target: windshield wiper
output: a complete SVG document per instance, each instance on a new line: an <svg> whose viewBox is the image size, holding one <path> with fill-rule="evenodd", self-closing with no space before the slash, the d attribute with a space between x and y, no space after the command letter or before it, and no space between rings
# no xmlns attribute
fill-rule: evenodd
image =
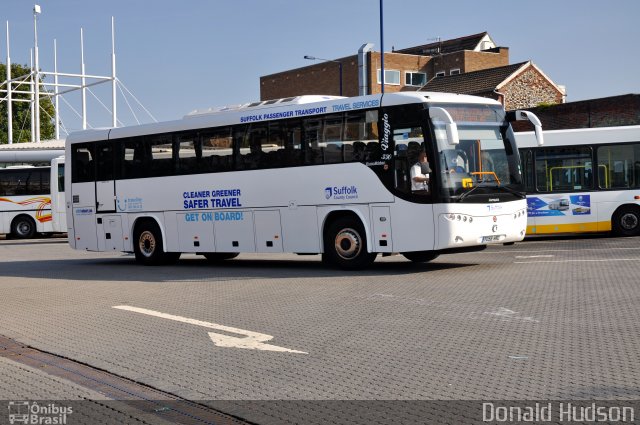
<svg viewBox="0 0 640 425"><path fill-rule="evenodd" d="M456 202L460 202L470 194L480 187L487 187L490 185L481 185L480 184L473 186L471 189L466 192L462 193L457 199L456 197Z"/></svg>
<svg viewBox="0 0 640 425"><path fill-rule="evenodd" d="M478 184L466 192L462 193L457 199L456 197L456 202L461 202L465 198L471 194L472 192L481 187L488 187L492 188L501 189L516 196L521 199L525 199L526 195L522 193L508 187L500 185L496 186L485 184L484 185Z"/></svg>

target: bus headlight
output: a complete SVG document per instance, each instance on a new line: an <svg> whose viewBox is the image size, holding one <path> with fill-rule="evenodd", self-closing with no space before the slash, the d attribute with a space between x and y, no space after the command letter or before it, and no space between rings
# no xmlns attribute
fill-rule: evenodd
<svg viewBox="0 0 640 425"><path fill-rule="evenodd" d="M473 221L473 217L468 215L462 214L458 214L448 213L450 214L445 214L444 217L448 220L454 222L472 223Z"/></svg>

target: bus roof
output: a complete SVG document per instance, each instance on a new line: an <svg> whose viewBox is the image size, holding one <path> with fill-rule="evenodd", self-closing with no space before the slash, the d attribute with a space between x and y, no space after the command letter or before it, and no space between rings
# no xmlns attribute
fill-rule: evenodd
<svg viewBox="0 0 640 425"><path fill-rule="evenodd" d="M302 118L322 114L362 110L378 107L416 103L426 103L479 104L500 106L500 103L492 99L467 95L432 92L403 92L397 93L370 95L347 98L334 96L308 95L211 109L193 112L178 120L120 128L88 130L71 134L67 139L68 143L72 143L130 137L136 136L219 126L258 122L265 122L282 118Z"/></svg>
<svg viewBox="0 0 640 425"><path fill-rule="evenodd" d="M544 131L544 143L543 147L548 147L574 145L580 145L599 144L629 142L640 142L640 124L633 126L628 126L606 127L554 130ZM517 146L521 148L538 147L534 132L515 132Z"/></svg>

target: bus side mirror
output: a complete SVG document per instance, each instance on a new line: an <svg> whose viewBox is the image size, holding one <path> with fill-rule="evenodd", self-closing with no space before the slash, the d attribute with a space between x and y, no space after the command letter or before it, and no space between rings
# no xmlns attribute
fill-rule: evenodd
<svg viewBox="0 0 640 425"><path fill-rule="evenodd" d="M534 125L534 129L537 142L538 146L542 146L544 143L543 135L542 126L540 119L533 113L529 111L517 110L513 112L514 116L508 116L508 121L530 121Z"/></svg>
<svg viewBox="0 0 640 425"><path fill-rule="evenodd" d="M451 116L444 108L438 107L429 107L429 114L433 122L437 119L437 120L445 123L445 127L447 136L448 143L455 146L459 144L459 136L458 132L457 125L453 120Z"/></svg>

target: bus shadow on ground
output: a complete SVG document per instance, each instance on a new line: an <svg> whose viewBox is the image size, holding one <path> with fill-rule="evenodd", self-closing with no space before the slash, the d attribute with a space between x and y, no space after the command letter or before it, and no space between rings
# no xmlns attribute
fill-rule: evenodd
<svg viewBox="0 0 640 425"><path fill-rule="evenodd" d="M240 256L236 259L215 263L194 256L183 258L175 264L160 266L144 266L137 264L132 256L124 256L117 258L99 259L49 260L36 262L24 261L4 263L2 275L6 277L77 281L108 281L160 283L171 282L199 281L206 282L255 279L272 279L334 277L338 278L390 276L428 273L476 266L476 263L452 263L446 262L414 263L407 261L377 261L365 270L346 271L332 268L318 260L244 259Z"/></svg>

